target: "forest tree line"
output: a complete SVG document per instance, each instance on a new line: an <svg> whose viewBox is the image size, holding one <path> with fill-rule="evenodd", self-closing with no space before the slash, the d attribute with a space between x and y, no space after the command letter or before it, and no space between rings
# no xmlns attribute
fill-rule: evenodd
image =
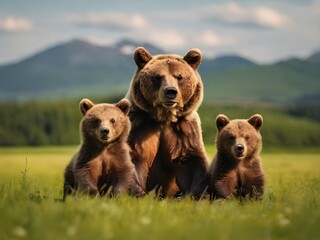
<svg viewBox="0 0 320 240"><path fill-rule="evenodd" d="M80 99L76 100L70 100L50 102L29 102L13 103L4 102L0 103L0 146L30 146L53 145L75 145L80 143L79 128L79 124L82 116L78 106ZM320 147L320 131L319 106L311 105L287 107L271 106L255 106L217 105L202 104L199 111L202 124L204 143L212 146L215 142L216 131L215 122L216 115L221 113L226 114L230 119L239 118L247 118L256 113L260 113L264 119L264 124L261 130L263 138L263 145L267 147ZM94 102L117 102L120 98L114 97L107 99L94 99Z"/></svg>

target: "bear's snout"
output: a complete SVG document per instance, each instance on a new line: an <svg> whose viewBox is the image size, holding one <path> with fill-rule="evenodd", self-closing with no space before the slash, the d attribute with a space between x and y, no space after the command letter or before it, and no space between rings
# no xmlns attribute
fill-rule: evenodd
<svg viewBox="0 0 320 240"><path fill-rule="evenodd" d="M241 144L237 144L235 148L235 150L238 156L242 156L242 155L244 151L244 146Z"/></svg>
<svg viewBox="0 0 320 240"><path fill-rule="evenodd" d="M175 87L168 87L164 89L164 95L167 100L173 100L177 97L178 91Z"/></svg>
<svg viewBox="0 0 320 240"><path fill-rule="evenodd" d="M101 128L100 131L100 138L104 140L107 140L108 138L108 137L110 130L107 128Z"/></svg>
<svg viewBox="0 0 320 240"><path fill-rule="evenodd" d="M172 109L176 107L181 104L179 104L181 100L179 94L179 92L177 88L171 85L171 86L162 87L164 88L159 92L160 94L160 101L163 107L167 109Z"/></svg>
<svg viewBox="0 0 320 240"><path fill-rule="evenodd" d="M240 141L238 142L237 142L233 145L232 150L234 157L239 160L243 159L246 155L246 153L247 149L245 144L244 144Z"/></svg>

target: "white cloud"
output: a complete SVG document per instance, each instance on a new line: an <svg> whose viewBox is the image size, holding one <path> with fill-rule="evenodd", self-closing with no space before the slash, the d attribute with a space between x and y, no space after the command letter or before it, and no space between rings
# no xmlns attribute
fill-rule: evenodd
<svg viewBox="0 0 320 240"><path fill-rule="evenodd" d="M31 21L27 19L11 16L7 16L6 18L2 19L0 19L0 31L12 32L27 31L31 30L33 27L33 25Z"/></svg>
<svg viewBox="0 0 320 240"><path fill-rule="evenodd" d="M259 7L251 10L252 18L258 23L264 26L275 28L279 28L288 24L290 21L289 17L288 17L285 15L278 12L277 11L267 7Z"/></svg>
<svg viewBox="0 0 320 240"><path fill-rule="evenodd" d="M85 40L92 44L100 46L104 46L113 44L113 42L108 39L104 38L100 38L95 36L88 36L83 38L85 39Z"/></svg>
<svg viewBox="0 0 320 240"><path fill-rule="evenodd" d="M147 35L143 37L150 39L149 40L153 43L157 43L156 44L167 49L177 48L185 46L186 44L185 38L175 30L167 29L154 28L150 28Z"/></svg>
<svg viewBox="0 0 320 240"><path fill-rule="evenodd" d="M111 30L108 32L116 33L118 39L122 37L125 38L129 37L130 38L137 39L144 42L150 42L156 44L156 45L166 49L172 49L178 47L184 46L186 42L182 34L179 33L179 31L169 28L160 26L149 21L146 17L142 15L137 13L127 14L116 12L110 12L106 13L87 13L80 15L75 15L67 17L78 26L83 27L98 28L102 30ZM104 44L104 41L100 42L99 38L92 38L88 39L93 43ZM130 49L123 49L124 52L128 52Z"/></svg>
<svg viewBox="0 0 320 240"><path fill-rule="evenodd" d="M247 27L273 28L279 28L284 26L290 23L290 18L286 15L272 8L266 6L246 7L241 7L238 3L232 2L228 2L227 4L216 6L210 9L210 13L207 12L209 18L214 21L226 24Z"/></svg>
<svg viewBox="0 0 320 240"><path fill-rule="evenodd" d="M205 31L199 34L198 38L195 40L199 43L210 47L220 46L232 43L232 40L221 36L218 34L212 31L208 30Z"/></svg>
<svg viewBox="0 0 320 240"><path fill-rule="evenodd" d="M136 47L131 45L126 45L121 48L121 52L126 55L132 55L132 54L134 51Z"/></svg>
<svg viewBox="0 0 320 240"><path fill-rule="evenodd" d="M77 25L82 26L90 27L109 28L113 30L120 30L137 29L141 29L147 27L148 23L146 19L141 15L135 13L131 14L127 14L116 12L110 12L108 13L89 13L81 15L73 16L71 18Z"/></svg>

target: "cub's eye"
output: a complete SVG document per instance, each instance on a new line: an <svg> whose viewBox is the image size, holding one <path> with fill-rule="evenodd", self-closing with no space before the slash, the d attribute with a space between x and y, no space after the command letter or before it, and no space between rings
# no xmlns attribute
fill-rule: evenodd
<svg viewBox="0 0 320 240"><path fill-rule="evenodd" d="M245 138L245 140L248 140L246 141L250 140L250 136L248 135L246 135Z"/></svg>
<svg viewBox="0 0 320 240"><path fill-rule="evenodd" d="M92 120L91 120L94 125L99 125L101 121L99 120L101 119L96 118L92 118Z"/></svg>
<svg viewBox="0 0 320 240"><path fill-rule="evenodd" d="M110 121L111 124L114 124L115 123L115 119L113 117Z"/></svg>
<svg viewBox="0 0 320 240"><path fill-rule="evenodd" d="M176 77L178 81L181 81L183 78L181 74L180 74Z"/></svg>
<svg viewBox="0 0 320 240"><path fill-rule="evenodd" d="M234 141L235 140L235 136L232 136L232 135L228 137L230 141Z"/></svg>

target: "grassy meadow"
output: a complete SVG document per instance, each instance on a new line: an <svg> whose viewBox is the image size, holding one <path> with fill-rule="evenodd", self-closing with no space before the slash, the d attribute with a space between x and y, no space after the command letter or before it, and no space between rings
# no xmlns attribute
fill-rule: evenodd
<svg viewBox="0 0 320 240"><path fill-rule="evenodd" d="M85 196L70 198L64 203L60 201L62 194L63 170L77 147L63 147L13 148L0 148L0 239L273 239L319 239L320 207L320 152L316 150L295 152L289 151L262 151L263 166L267 176L266 192L262 201L254 202L249 201L240 203L236 199L218 202L201 201L197 202L189 199L176 200L168 199L162 201L154 200L152 194L143 199L137 199L127 196L123 196L113 199L91 199ZM207 149L210 160L214 154L214 147L210 146Z"/></svg>

